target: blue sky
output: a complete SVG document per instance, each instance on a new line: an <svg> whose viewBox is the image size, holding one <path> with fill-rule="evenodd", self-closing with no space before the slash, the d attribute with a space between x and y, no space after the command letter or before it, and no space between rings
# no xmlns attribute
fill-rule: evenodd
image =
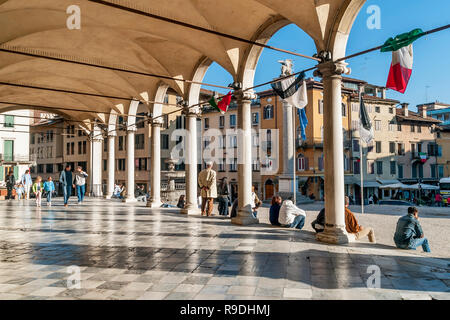
<svg viewBox="0 0 450 320"><path fill-rule="evenodd" d="M349 39L347 50L347 55L383 44L389 37L421 27L425 31L445 25L450 24L450 0L435 0L431 1L409 0L381 1L368 0L356 20ZM388 89L388 98L410 103L413 110L417 104L438 100L442 102L450 103L450 88L448 79L450 72L450 61L448 57L450 50L450 29L419 39L414 44L414 65L412 78L404 95ZM376 85L385 86L391 60L391 54L377 51L347 61L352 71L351 77L361 79ZM255 77L255 84L266 82L279 75L280 67L276 60L288 58L294 60L294 67L296 71L315 65L314 61L265 49L259 61ZM309 36L296 26L290 25L277 32L269 42L269 45L309 55L313 55L316 51L313 41ZM204 81L210 83L226 85L233 81L230 75L217 64L213 64L208 71ZM370 30L367 26L367 20L371 15L366 10L372 5L377 5L381 10L381 28ZM306 77L311 77L313 73L309 73ZM268 89L263 87L259 90Z"/></svg>

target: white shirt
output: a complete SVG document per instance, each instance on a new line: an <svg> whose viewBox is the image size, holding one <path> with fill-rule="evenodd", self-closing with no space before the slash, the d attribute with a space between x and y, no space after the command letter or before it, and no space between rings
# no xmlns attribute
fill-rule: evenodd
<svg viewBox="0 0 450 320"><path fill-rule="evenodd" d="M291 200L285 200L282 204L282 205L279 212L279 223L282 225L290 225L294 220L296 216L301 215L306 216L306 212L295 205L293 203Z"/></svg>

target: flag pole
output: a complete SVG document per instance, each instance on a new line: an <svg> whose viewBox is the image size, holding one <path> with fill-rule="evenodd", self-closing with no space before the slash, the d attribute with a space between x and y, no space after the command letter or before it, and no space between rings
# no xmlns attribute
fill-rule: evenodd
<svg viewBox="0 0 450 320"><path fill-rule="evenodd" d="M364 172L363 167L364 162L363 159L364 153L363 155L362 141L361 137L361 133L360 131L359 137L360 165L360 186L361 188L360 192L361 196L361 213L364 214L364 178L363 174ZM359 92L360 112L361 112L362 89L360 85L358 86Z"/></svg>
<svg viewBox="0 0 450 320"><path fill-rule="evenodd" d="M296 177L296 157L297 153L296 148L296 119L295 115L296 107L292 105L293 123L293 190L293 201L295 205L297 204L297 200L296 196L297 192Z"/></svg>

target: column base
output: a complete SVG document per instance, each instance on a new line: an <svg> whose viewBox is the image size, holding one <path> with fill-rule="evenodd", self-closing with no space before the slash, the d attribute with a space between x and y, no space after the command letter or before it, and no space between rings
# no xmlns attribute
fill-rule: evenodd
<svg viewBox="0 0 450 320"><path fill-rule="evenodd" d="M135 198L126 198L122 199L122 202L127 203L133 203L137 202L137 199Z"/></svg>
<svg viewBox="0 0 450 320"><path fill-rule="evenodd" d="M231 219L231 223L237 225L248 225L257 224L259 223L259 219L253 217L252 213L251 213L246 210L238 210L237 216Z"/></svg>
<svg viewBox="0 0 450 320"><path fill-rule="evenodd" d="M190 206L188 206L180 210L182 214L192 215L201 214L201 210L197 207L194 205Z"/></svg>
<svg viewBox="0 0 450 320"><path fill-rule="evenodd" d="M152 201L147 201L147 205L146 206L150 208L160 208L163 203L161 201L157 201L151 200Z"/></svg>
<svg viewBox="0 0 450 320"><path fill-rule="evenodd" d="M336 226L332 226L330 227L326 226L324 231L316 235L316 239L321 242L332 244L347 244L351 241L350 240L348 233L346 232L345 227Z"/></svg>
<svg viewBox="0 0 450 320"><path fill-rule="evenodd" d="M112 199L112 195L107 194L103 196L105 197L104 198L108 200Z"/></svg>

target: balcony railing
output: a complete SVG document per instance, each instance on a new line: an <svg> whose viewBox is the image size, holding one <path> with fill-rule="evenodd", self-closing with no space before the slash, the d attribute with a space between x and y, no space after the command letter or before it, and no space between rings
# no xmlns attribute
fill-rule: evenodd
<svg viewBox="0 0 450 320"><path fill-rule="evenodd" d="M10 154L0 154L0 161L5 162L35 162L37 158L35 154L31 155Z"/></svg>
<svg viewBox="0 0 450 320"><path fill-rule="evenodd" d="M422 159L423 156L425 160L429 158L429 155L427 153L423 152L411 152L411 158L414 160Z"/></svg>

